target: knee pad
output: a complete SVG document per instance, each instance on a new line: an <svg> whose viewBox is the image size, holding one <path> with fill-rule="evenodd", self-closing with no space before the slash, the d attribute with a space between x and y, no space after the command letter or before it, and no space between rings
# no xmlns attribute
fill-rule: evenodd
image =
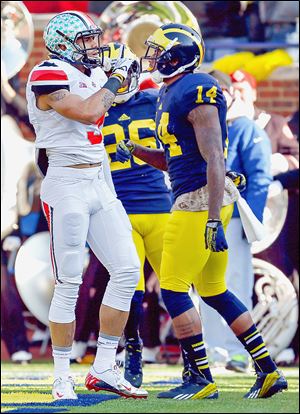
<svg viewBox="0 0 300 414"><path fill-rule="evenodd" d="M124 271L111 275L110 279L107 286L103 299L102 303L113 308L123 311L129 311L131 303L132 298L134 294L140 276L140 272L139 268L135 269L133 268L129 271L124 272Z"/></svg>
<svg viewBox="0 0 300 414"><path fill-rule="evenodd" d="M51 322L62 323L69 323L75 320L75 311L80 283L70 283L66 282L64 283L58 283L55 285L54 294L52 299L50 308L49 313L49 319Z"/></svg>
<svg viewBox="0 0 300 414"><path fill-rule="evenodd" d="M172 319L180 315L186 311L194 307L193 301L187 292L177 292L169 290L163 289L161 289L161 292L163 300L166 306L167 310L172 318Z"/></svg>
<svg viewBox="0 0 300 414"><path fill-rule="evenodd" d="M81 284L82 275L83 269L83 254L79 251L67 251L62 254L59 278L60 282L70 282L76 284Z"/></svg>
<svg viewBox="0 0 300 414"><path fill-rule="evenodd" d="M228 289L223 293L215 296L205 297L201 296L205 303L206 303L217 311L226 321L229 326L232 322L242 314L248 311L244 304L232 293Z"/></svg>

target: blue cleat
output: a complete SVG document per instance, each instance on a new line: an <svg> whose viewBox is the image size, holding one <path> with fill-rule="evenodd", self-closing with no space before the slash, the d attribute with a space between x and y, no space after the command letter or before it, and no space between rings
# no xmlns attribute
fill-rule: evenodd
<svg viewBox="0 0 300 414"><path fill-rule="evenodd" d="M272 396L277 393L287 389L288 385L287 381L281 372L277 370L273 371L275 372L269 373L257 373L257 379L255 383L247 394L245 394L244 398L249 399L264 398L268 398Z"/></svg>
<svg viewBox="0 0 300 414"><path fill-rule="evenodd" d="M196 381L194 376L190 376L189 379L186 376L184 382L182 385L172 389L168 391L162 392L157 395L157 398L163 398L181 400L185 400L192 399L190 400L199 399L218 399L218 392L216 383L212 383L203 378L198 376Z"/></svg>
<svg viewBox="0 0 300 414"><path fill-rule="evenodd" d="M131 383L134 387L139 388L141 385L143 380L142 361L142 342L126 342L125 351L125 371L124 376L127 381Z"/></svg>

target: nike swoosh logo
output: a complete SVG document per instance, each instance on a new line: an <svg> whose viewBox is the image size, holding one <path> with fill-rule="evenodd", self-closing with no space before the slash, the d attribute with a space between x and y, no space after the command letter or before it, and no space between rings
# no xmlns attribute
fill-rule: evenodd
<svg viewBox="0 0 300 414"><path fill-rule="evenodd" d="M57 392L58 393L56 393L59 398L63 397L63 394L61 394Z"/></svg>
<svg viewBox="0 0 300 414"><path fill-rule="evenodd" d="M124 385L123 386L126 390L130 392L131 391L131 387L128 387Z"/></svg>

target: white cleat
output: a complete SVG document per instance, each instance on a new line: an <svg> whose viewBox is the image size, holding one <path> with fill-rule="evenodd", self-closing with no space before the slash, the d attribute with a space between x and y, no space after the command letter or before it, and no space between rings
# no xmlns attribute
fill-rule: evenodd
<svg viewBox="0 0 300 414"><path fill-rule="evenodd" d="M132 398L136 399L143 398L147 398L148 392L141 388L136 388L129 383L124 377L119 368L116 364L112 364L110 368L99 373L95 371L92 366L90 370L86 377L85 384L88 390L95 390L96 392L101 390L115 393L123 397L128 398Z"/></svg>
<svg viewBox="0 0 300 414"><path fill-rule="evenodd" d="M77 395L74 391L75 385L74 380L69 375L68 379L64 380L62 378L58 378L54 381L52 391L52 395L54 400L67 400L71 399L73 400L77 399Z"/></svg>

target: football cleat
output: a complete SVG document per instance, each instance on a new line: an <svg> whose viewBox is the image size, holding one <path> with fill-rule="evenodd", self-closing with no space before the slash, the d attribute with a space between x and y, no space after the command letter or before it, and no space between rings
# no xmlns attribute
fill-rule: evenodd
<svg viewBox="0 0 300 414"><path fill-rule="evenodd" d="M218 399L218 392L217 388L216 383L212 383L203 378L198 375L197 380L193 379L192 375L190 380L186 380L182 385L172 389L168 391L162 392L157 395L157 398L163 398L181 400L185 400L192 399L190 400L199 399Z"/></svg>
<svg viewBox="0 0 300 414"><path fill-rule="evenodd" d="M86 388L89 390L93 390L97 392L102 390L103 391L112 392L126 398L132 398L136 399L143 398L147 398L148 392L141 388L137 388L130 384L124 377L121 373L120 369L116 364L112 364L110 368L104 371L99 373L95 371L93 367L92 367L87 375L85 382Z"/></svg>
<svg viewBox="0 0 300 414"><path fill-rule="evenodd" d="M74 380L70 376L65 380L61 379L63 378L58 378L54 381L52 391L52 395L54 400L62 400L73 399L71 400L77 399L77 395L74 391L75 385Z"/></svg>
<svg viewBox="0 0 300 414"><path fill-rule="evenodd" d="M287 389L288 385L287 381L281 372L277 370L273 371L275 372L269 373L257 373L257 379L255 383L247 394L243 397L249 399L264 398L268 398L272 396L277 393Z"/></svg>
<svg viewBox="0 0 300 414"><path fill-rule="evenodd" d="M134 387L139 388L141 385L143 380L142 361L142 343L140 342L134 343L126 342L125 361L125 371L124 375L125 379L131 383Z"/></svg>

